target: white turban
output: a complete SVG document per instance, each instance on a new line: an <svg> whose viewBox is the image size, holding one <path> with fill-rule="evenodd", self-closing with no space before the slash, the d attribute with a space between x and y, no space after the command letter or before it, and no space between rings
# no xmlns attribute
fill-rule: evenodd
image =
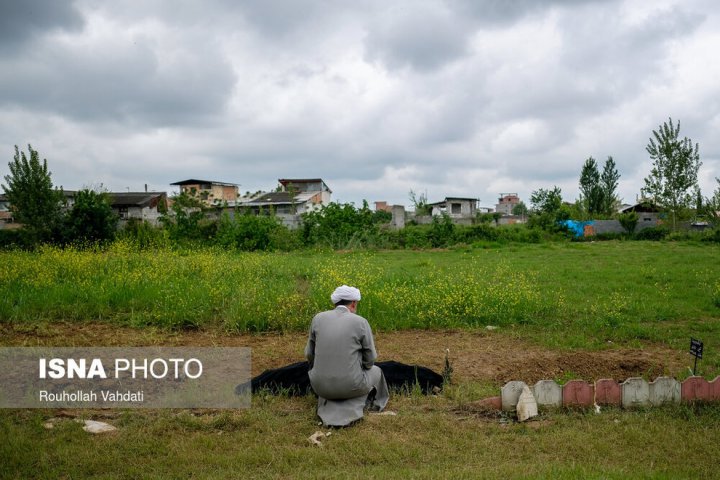
<svg viewBox="0 0 720 480"><path fill-rule="evenodd" d="M332 303L335 304L342 300L355 301L361 300L361 295L359 289L345 285L336 288L334 292L332 293L331 298Z"/></svg>

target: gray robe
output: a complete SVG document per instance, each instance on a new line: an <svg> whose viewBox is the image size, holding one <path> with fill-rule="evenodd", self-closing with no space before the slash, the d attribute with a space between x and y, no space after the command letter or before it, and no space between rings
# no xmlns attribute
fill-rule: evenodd
<svg viewBox="0 0 720 480"><path fill-rule="evenodd" d="M318 414L325 425L345 426L363 417L363 410L371 390L375 388L375 399L366 406L379 412L386 406L389 396L387 385L381 369L374 365L377 356L371 329L366 319L350 312L347 307L339 306L333 310L320 313L313 318L305 353L310 365L309 376L313 389L318 396Z"/></svg>

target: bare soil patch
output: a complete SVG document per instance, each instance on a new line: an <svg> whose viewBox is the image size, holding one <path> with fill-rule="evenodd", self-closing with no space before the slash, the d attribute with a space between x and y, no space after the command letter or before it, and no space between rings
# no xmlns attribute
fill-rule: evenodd
<svg viewBox="0 0 720 480"><path fill-rule="evenodd" d="M685 370L689 364L688 355L657 344L646 344L641 349L611 348L599 351L579 351L553 350L498 332L453 330L449 331L416 331L378 332L375 337L380 360L392 360L426 366L440 372L444 367L445 349L449 349L455 382L484 381L501 384L511 380L521 380L530 384L542 379L558 379L581 378L589 381L604 378L612 378L620 381L633 376L645 376L652 378L663 374L675 375ZM233 334L218 330L170 332L161 329L123 327L101 323L59 323L27 325L19 324L0 324L0 346L243 346L252 348L252 370L254 376L269 368L275 368L302 360L307 335L301 333L267 334Z"/></svg>

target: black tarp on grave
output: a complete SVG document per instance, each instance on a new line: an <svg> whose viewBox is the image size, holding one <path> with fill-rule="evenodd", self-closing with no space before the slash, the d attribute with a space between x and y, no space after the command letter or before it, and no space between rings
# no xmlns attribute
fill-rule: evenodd
<svg viewBox="0 0 720 480"><path fill-rule="evenodd" d="M285 392L292 395L304 395L312 391L308 375L308 362L298 362L278 369L267 370L252 379L250 383L253 392L264 389L274 393ZM416 383L424 394L432 393L435 388L441 389L443 384L443 377L439 374L426 367L404 364L392 361L374 363L383 371L389 389L393 390L412 389ZM248 387L247 383L236 386L236 393L244 392Z"/></svg>

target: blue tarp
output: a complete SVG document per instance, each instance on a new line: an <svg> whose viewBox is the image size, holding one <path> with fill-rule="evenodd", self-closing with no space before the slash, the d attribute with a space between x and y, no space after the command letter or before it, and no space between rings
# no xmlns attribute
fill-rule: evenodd
<svg viewBox="0 0 720 480"><path fill-rule="evenodd" d="M558 223L564 226L573 233L576 238L584 237L584 230L585 226L590 225L594 225L594 221L583 221L565 220Z"/></svg>

